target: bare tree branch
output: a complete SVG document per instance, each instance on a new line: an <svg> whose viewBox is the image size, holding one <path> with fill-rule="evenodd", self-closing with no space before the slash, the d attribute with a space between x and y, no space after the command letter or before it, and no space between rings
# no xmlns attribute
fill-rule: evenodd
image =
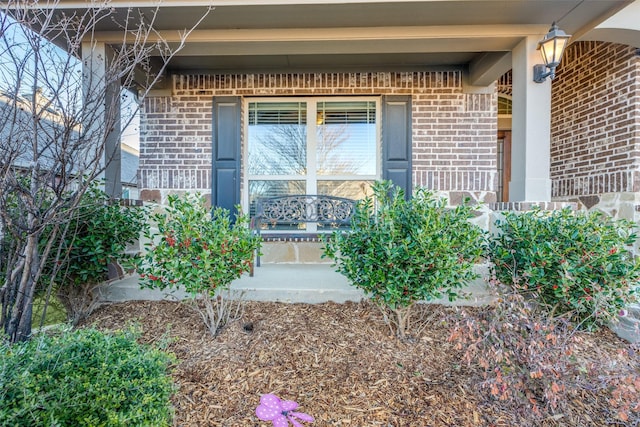
<svg viewBox="0 0 640 427"><path fill-rule="evenodd" d="M83 9L65 10L58 7L59 1L10 0L0 5L0 121L0 296L2 307L0 325L12 343L30 338L33 299L36 292L46 288L40 282L48 257L61 255L60 248L53 247L60 235L74 231L64 226L78 206L82 197L93 181L101 178L113 158L105 158L105 144L114 137L118 138L152 88L161 80L171 60L184 46L190 34L213 8L207 8L193 27L182 31L179 44L171 46L160 38L154 26L161 5L144 15L142 11L134 8L127 9L122 22L110 2L91 2ZM104 46L96 36L97 25L108 20L117 23L122 32L122 42L105 46L107 58L83 50ZM120 117L121 86L138 90L138 103L121 125ZM151 58L160 58L160 69L155 73L151 72ZM106 63L99 73L95 73L94 59Z"/></svg>

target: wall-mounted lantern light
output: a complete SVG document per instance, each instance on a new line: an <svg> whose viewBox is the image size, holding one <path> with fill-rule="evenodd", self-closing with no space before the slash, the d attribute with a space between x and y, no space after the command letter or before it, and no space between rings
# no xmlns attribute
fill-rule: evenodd
<svg viewBox="0 0 640 427"><path fill-rule="evenodd" d="M559 29L554 21L548 33L544 37L538 44L538 48L545 64L538 64L534 66L534 82L539 83L543 83L548 76L552 80L555 76L555 69L560 63L564 50L567 45L571 35L568 35L563 31ZM545 71L548 67L549 71Z"/></svg>

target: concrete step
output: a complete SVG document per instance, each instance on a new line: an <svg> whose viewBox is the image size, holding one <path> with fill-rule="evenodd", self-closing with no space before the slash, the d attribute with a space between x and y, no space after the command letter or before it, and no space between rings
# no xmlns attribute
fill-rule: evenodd
<svg viewBox="0 0 640 427"><path fill-rule="evenodd" d="M181 300L188 298L188 294L184 291L180 289L169 290L169 289L163 291L151 289L144 289L140 287L138 274L127 276L120 280L113 281L99 288L101 302L119 302L137 300L146 300L150 301L167 300Z"/></svg>
<svg viewBox="0 0 640 427"><path fill-rule="evenodd" d="M296 303L310 303L358 301L363 298L363 293L350 285L342 275L334 271L329 264L264 264L260 267L255 269L255 275L251 278L247 273L232 283L231 289L235 295L242 295L242 299L254 301L278 301ZM108 302L135 300L181 300L189 297L188 293L181 289L160 291L140 288L137 274L111 283L101 289L101 300Z"/></svg>
<svg viewBox="0 0 640 427"><path fill-rule="evenodd" d="M253 278L246 274L232 283L231 289L235 295L242 295L242 299L254 301L275 301L295 303L310 303L358 301L364 298L364 292L350 285L345 277L335 271L331 265L314 263L299 264L267 263L255 268ZM102 290L102 300L108 302L134 300L181 300L190 296L182 289L164 291L145 289L140 289L137 275L133 275L105 286ZM489 303L494 297L487 289L483 279L478 279L463 290L470 294L470 298L451 303L445 299L432 301L436 303L463 305L481 305ZM486 267L478 266L481 271Z"/></svg>
<svg viewBox="0 0 640 427"><path fill-rule="evenodd" d="M232 290L243 293L245 299L256 301L269 301L319 303L331 301L339 303L350 301L360 301L364 296L363 292L350 285L346 278L334 270L330 264L315 263L299 264L263 263L261 267L256 267L254 271L254 277L244 276L232 284Z"/></svg>

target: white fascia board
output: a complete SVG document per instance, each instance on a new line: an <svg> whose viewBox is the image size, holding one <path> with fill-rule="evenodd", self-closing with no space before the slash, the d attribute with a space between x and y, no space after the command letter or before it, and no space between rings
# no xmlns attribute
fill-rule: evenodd
<svg viewBox="0 0 640 427"><path fill-rule="evenodd" d="M307 28L261 29L205 30L194 30L188 37L188 42L238 42L293 41L297 42L312 41L351 41L366 40L449 39L497 38L512 37L524 37L532 35L544 35L548 30L548 25L486 25L406 27L370 27L316 28L311 31ZM123 41L123 33L119 31L95 32L94 39L107 43L119 43ZM149 38L149 42L163 40L170 43L181 41L182 31L159 31L157 35Z"/></svg>

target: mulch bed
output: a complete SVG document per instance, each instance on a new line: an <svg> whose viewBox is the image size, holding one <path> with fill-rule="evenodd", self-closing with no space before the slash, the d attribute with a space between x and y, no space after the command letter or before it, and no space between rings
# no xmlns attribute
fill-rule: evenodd
<svg viewBox="0 0 640 427"><path fill-rule="evenodd" d="M534 423L524 415L528 410L514 411L491 399L478 385L482 377L481 371L467 367L461 361L460 354L448 340L450 330L446 320L456 309L437 305L422 305L430 318L429 325L411 339L400 341L391 334L380 311L369 303L286 304L282 303L247 302L241 319L224 328L216 338L210 336L198 315L188 305L175 302L134 302L107 305L96 311L87 323L108 330L124 328L133 322L141 325L143 342L167 344L178 360L172 375L179 388L173 399L176 426L271 426L256 419L255 409L262 394L273 393L284 399L296 400L300 405L299 410L315 417L316 421L312 426L561 426L637 425L633 419L627 424L617 422L604 397L591 394L576 396L569 412ZM607 330L586 335L582 355L602 358L602 348L614 354L630 346Z"/></svg>

